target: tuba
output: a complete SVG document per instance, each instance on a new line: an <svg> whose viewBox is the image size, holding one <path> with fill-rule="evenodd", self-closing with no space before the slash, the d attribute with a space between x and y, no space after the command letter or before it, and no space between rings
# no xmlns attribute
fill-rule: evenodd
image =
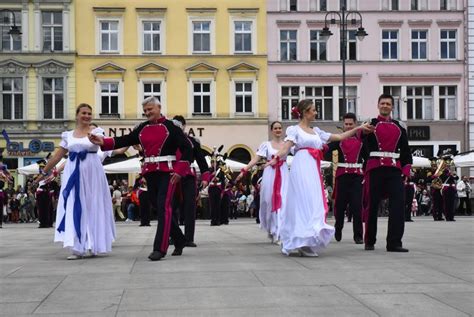
<svg viewBox="0 0 474 317"><path fill-rule="evenodd" d="M439 176L442 174L447 165L447 163L445 159L439 159L437 162L437 168L433 176L434 177L431 183L431 186L436 189L442 189L443 182L442 181Z"/></svg>

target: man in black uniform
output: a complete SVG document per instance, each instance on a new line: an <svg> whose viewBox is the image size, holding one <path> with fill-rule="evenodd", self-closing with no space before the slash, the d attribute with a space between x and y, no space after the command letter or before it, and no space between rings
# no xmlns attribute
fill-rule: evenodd
<svg viewBox="0 0 474 317"><path fill-rule="evenodd" d="M196 210L197 184L196 173L193 167L192 173L182 178L180 182L182 197L182 204L179 209L184 213L184 217L186 245L188 247L194 247L198 246L194 242L195 225L196 215ZM192 161L197 161L201 175L201 182L203 187L207 186L210 176L209 168L199 142L193 137L187 135L189 142L193 149L192 154ZM184 132L185 130L186 122L183 116L178 115L173 118L173 122ZM177 218L177 212L173 212L173 216ZM181 155L178 149L177 157Z"/></svg>
<svg viewBox="0 0 474 317"><path fill-rule="evenodd" d="M432 202L432 214L434 221L444 221L443 215L444 211L443 204L443 199L441 193L442 183L439 177L435 174L437 169L437 162L438 158L435 157L430 158L431 164L431 171L427 175L427 183L430 187L430 191Z"/></svg>
<svg viewBox="0 0 474 317"><path fill-rule="evenodd" d="M392 95L382 94L378 100L379 117L371 119L371 123L375 128L374 133L366 135L364 142L369 152L369 157L366 165L364 187L364 219L366 226L365 239L365 250L373 250L376 242L377 226L377 213L379 204L383 197L388 196L389 202L389 209L388 230L386 244L386 251L391 252L408 252L408 249L402 247L402 239L404 232L404 197L402 175L409 176L412 162L412 158L408 143L406 129L397 121L390 118L394 101Z"/></svg>
<svg viewBox="0 0 474 317"><path fill-rule="evenodd" d="M211 165L212 177L209 183L208 190L209 200L211 219L211 226L219 226L221 223L221 204L222 192L224 188L225 184L225 178L224 174L220 169L221 165L218 161L218 157L216 153L214 153L211 159Z"/></svg>
<svg viewBox="0 0 474 317"><path fill-rule="evenodd" d="M332 152L337 150L338 156L334 193L335 204L334 211L336 221L335 226L335 237L336 241L340 241L342 237L342 231L344 224L344 215L346 208L353 217L353 238L356 244L363 244L363 231L361 218L362 196L363 164L367 157L367 152L364 146L360 134L341 141L332 142L328 144L328 148L325 151L325 160L332 161ZM351 113L347 113L343 118L343 131L350 131L356 127L357 120L355 114Z"/></svg>
<svg viewBox="0 0 474 317"><path fill-rule="evenodd" d="M182 177L188 176L191 172L190 166L192 157L192 148L187 137L184 135L183 131L172 122L161 115L161 105L158 99L154 97L148 97L142 103L144 113L148 120L140 124L127 135L113 138L104 138L89 134L89 140L93 143L101 146L102 150L105 151L141 143L144 153L144 162L142 166L142 174L147 182L151 206L156 206L158 225L153 247L153 251L148 258L153 261L159 260L166 255L169 244L169 235L174 240L175 249L172 255L181 255L185 244L185 238L178 225L172 218L171 200L173 196L176 185ZM181 160L176 160L176 152L179 147L181 154Z"/></svg>
<svg viewBox="0 0 474 317"><path fill-rule="evenodd" d="M456 185L459 178L454 171L452 173L449 166L452 164L452 154L446 154L442 157L447 163L445 168L440 176L442 183L442 193L443 205L446 221L455 221L454 216L455 211L456 193L457 195Z"/></svg>

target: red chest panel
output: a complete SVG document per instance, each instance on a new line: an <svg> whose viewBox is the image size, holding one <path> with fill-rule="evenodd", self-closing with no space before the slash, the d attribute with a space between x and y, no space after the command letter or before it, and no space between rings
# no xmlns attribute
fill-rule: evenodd
<svg viewBox="0 0 474 317"><path fill-rule="evenodd" d="M395 152L397 147L398 142L401 135L400 128L395 124L391 122L378 122L375 129L375 135L377 140L379 151L391 152Z"/></svg>
<svg viewBox="0 0 474 317"><path fill-rule="evenodd" d="M169 135L169 132L165 125L160 123L158 124L148 125L143 128L140 132L139 138L144 151L145 157L156 156L160 156L161 150Z"/></svg>
<svg viewBox="0 0 474 317"><path fill-rule="evenodd" d="M340 147L344 156L344 161L347 163L357 163L358 161L359 154L362 147L362 143L359 138L353 137L352 137L347 139L340 142Z"/></svg>

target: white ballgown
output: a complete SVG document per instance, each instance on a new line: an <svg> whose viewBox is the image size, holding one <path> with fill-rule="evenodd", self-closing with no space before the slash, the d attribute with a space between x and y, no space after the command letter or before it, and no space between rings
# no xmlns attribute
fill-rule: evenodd
<svg viewBox="0 0 474 317"><path fill-rule="evenodd" d="M74 254L83 255L88 251L94 254L110 252L115 238L115 225L110 191L101 160L98 154L99 146L92 144L87 137L77 138L73 136L73 131L62 132L60 146L68 150L69 154L61 179L61 187L57 209L54 242L63 242L63 246L71 249ZM80 160L79 165L80 176L79 181L79 194L81 205L80 230L81 239L79 239L74 220L74 206L76 186L71 189L65 205L64 190L76 167L76 160ZM70 157L75 156L74 152L83 152L88 152L81 161L78 155L73 162ZM103 134L103 129L97 128L92 131L93 134ZM60 223L64 220L64 231L59 232Z"/></svg>
<svg viewBox="0 0 474 317"><path fill-rule="evenodd" d="M260 195L260 207L259 211L260 227L272 236L274 241L279 239L280 215L281 207L275 210L273 210L272 198L274 194L274 184L276 172L276 168L268 165L263 172ZM287 183L288 177L288 166L286 163L286 157L281 159L283 162L279 168L281 175L281 180L280 193L282 203L286 200ZM272 159L272 157L279 151L272 147L271 141L267 141L260 145L256 153L257 155L266 159L267 161Z"/></svg>
<svg viewBox="0 0 474 317"><path fill-rule="evenodd" d="M291 140L295 145L295 155L291 165L288 183L288 189L282 209L281 216L280 238L282 243L282 252L287 255L292 251L302 247L309 247L313 252L317 252L328 245L334 234L334 228L326 223L326 210L322 188L321 179L321 171L312 155L305 148L322 149L323 145L328 142L331 134L323 131L318 128L314 128L314 135L306 132L298 125L288 127L285 140Z"/></svg>

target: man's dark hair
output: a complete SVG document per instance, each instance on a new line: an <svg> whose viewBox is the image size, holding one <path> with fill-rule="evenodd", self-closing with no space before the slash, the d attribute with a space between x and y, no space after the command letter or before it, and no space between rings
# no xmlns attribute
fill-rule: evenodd
<svg viewBox="0 0 474 317"><path fill-rule="evenodd" d="M388 94L381 94L378 99L378 102L376 103L381 103L379 102L383 99L391 99L392 105L394 105L394 99L392 95Z"/></svg>
<svg viewBox="0 0 474 317"><path fill-rule="evenodd" d="M343 120L348 119L352 119L355 123L357 120L356 115L353 113L349 112L347 113L343 116Z"/></svg>
<svg viewBox="0 0 474 317"><path fill-rule="evenodd" d="M184 125L186 125L186 121L184 117L180 115L177 115L173 117L173 121L174 120L178 121Z"/></svg>

